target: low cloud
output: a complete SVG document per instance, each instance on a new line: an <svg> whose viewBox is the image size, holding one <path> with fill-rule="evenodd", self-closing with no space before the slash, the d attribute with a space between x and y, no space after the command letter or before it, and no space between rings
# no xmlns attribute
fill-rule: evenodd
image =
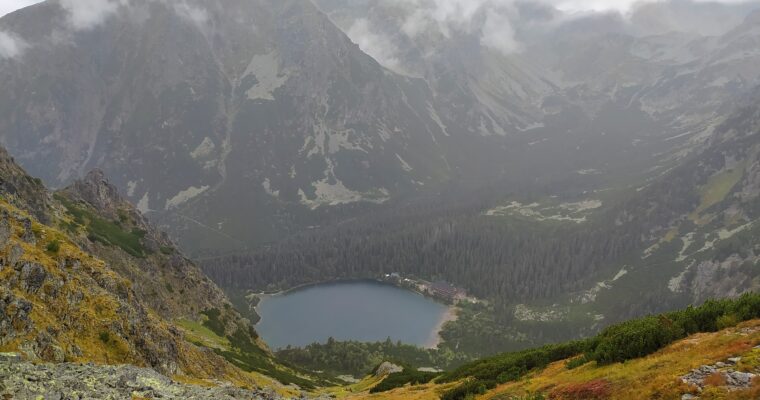
<svg viewBox="0 0 760 400"><path fill-rule="evenodd" d="M174 9L177 14L181 17L190 22L202 28L206 27L209 20L209 16L207 11L199 6L193 5L183 1L174 4Z"/></svg>
<svg viewBox="0 0 760 400"><path fill-rule="evenodd" d="M400 62L397 55L398 49L387 36L376 32L372 29L370 22L366 18L361 18L356 20L348 30L347 34L363 51L371 56L380 63L388 68L398 71L400 68Z"/></svg>
<svg viewBox="0 0 760 400"><path fill-rule="evenodd" d="M0 31L0 59L11 59L20 57L28 46L28 44L22 39L11 33Z"/></svg>
<svg viewBox="0 0 760 400"><path fill-rule="evenodd" d="M406 13L399 30L414 40L420 35L433 31L447 37L458 34L479 35L481 44L507 54L521 51L525 46L522 40L529 40L538 34L547 32L568 21L605 14L617 14L626 21L641 25L635 17L643 14L640 10L654 10L647 20L657 24L657 31L677 30L706 34L718 33L733 26L742 14L740 6L760 5L760 0L377 0L379 4L389 5ZM347 34L362 45L363 49L381 60L394 61L394 43L382 36L379 29L372 30L366 20L360 20ZM711 17L718 17L722 22L710 22ZM737 6L732 8L722 7L729 4ZM638 26L646 30L654 27Z"/></svg>
<svg viewBox="0 0 760 400"><path fill-rule="evenodd" d="M507 15L497 12L491 9L486 11L486 16L481 35L481 44L485 46L499 51L505 54L509 54L517 52L521 50L522 46L517 40L515 36L515 32L510 19Z"/></svg>
<svg viewBox="0 0 760 400"><path fill-rule="evenodd" d="M120 6L128 6L128 0L60 0L60 4L68 13L68 20L72 28L76 30L87 30L92 29L103 24L105 20L117 12Z"/></svg>
<svg viewBox="0 0 760 400"><path fill-rule="evenodd" d="M516 38L514 21L519 20L521 16L516 6L517 0L385 0L397 6L410 10L403 23L401 28L404 33L411 38L433 29L448 38L457 33L474 34L480 34L481 44L508 54L521 50L521 46Z"/></svg>

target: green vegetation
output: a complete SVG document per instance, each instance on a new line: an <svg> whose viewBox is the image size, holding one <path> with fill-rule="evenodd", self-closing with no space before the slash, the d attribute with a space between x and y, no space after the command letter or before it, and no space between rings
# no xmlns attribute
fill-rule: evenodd
<svg viewBox="0 0 760 400"><path fill-rule="evenodd" d="M606 364L623 361L648 355L677 340L698 332L712 332L735 325L739 322L760 317L760 294L746 294L735 300L711 300L698 307L690 307L684 310L636 319L609 327L600 334L593 340L594 346L593 350L586 353L586 358L595 361L599 364Z"/></svg>
<svg viewBox="0 0 760 400"><path fill-rule="evenodd" d="M705 185L700 188L700 193L701 201L699 206L695 212L696 216L712 206L722 201L729 194L731 190L740 180L744 172L744 166L742 165L710 177Z"/></svg>
<svg viewBox="0 0 760 400"><path fill-rule="evenodd" d="M230 347L229 340L223 336L218 335L205 326L201 323L184 319L176 320L176 324L183 328L187 333L188 340L199 346L211 348L226 348Z"/></svg>
<svg viewBox="0 0 760 400"><path fill-rule="evenodd" d="M404 371L390 374L379 383L370 389L369 393L377 393L391 390L397 388L402 387L407 384L415 385L420 384L424 384L429 382L436 377L440 375L440 373L419 371L404 365Z"/></svg>
<svg viewBox="0 0 760 400"><path fill-rule="evenodd" d="M206 317L201 323L181 320L177 323L192 333L189 338L196 345L208 347L231 363L244 371L261 373L277 380L284 384L295 384L304 388L314 388L316 383L311 380L298 375L294 368L287 368L276 364L270 355L256 343L258 335L253 326L233 325L234 330L232 334L227 334L228 319L225 312L213 307L200 313Z"/></svg>
<svg viewBox="0 0 760 400"><path fill-rule="evenodd" d="M398 364L419 367L434 367L442 369L453 368L469 360L463 355L449 350L425 349L398 342L393 342L389 339L383 342L367 343L352 341L337 341L331 338L325 344L315 343L302 348L288 347L275 353L278 358L290 364L298 365L311 370L318 370L332 376L347 375L360 376L370 373L374 367L384 361L388 361Z"/></svg>
<svg viewBox="0 0 760 400"><path fill-rule="evenodd" d="M108 344L110 341L110 336L109 332L104 331L99 333L99 340L105 344Z"/></svg>
<svg viewBox="0 0 760 400"><path fill-rule="evenodd" d="M60 242L56 239L48 243L46 247L46 251L53 254L57 254L60 250Z"/></svg>
<svg viewBox="0 0 760 400"><path fill-rule="evenodd" d="M621 362L646 356L657 351L675 341L697 332L713 332L740 322L760 317L760 293L750 293L733 300L711 300L698 307L690 307L684 310L636 319L608 327L595 337L584 340L555 345L549 345L534 349L500 355L471 363L445 374L440 378L440 382L452 382L465 379L464 383L446 392L442 398L446 400L456 400L483 393L501 383L518 380L532 370L543 368L553 362L581 355L581 357L568 363L568 368L573 368L592 361L599 365Z"/></svg>
<svg viewBox="0 0 760 400"><path fill-rule="evenodd" d="M64 227L70 231L75 231L77 226L85 226L90 240L100 242L107 245L113 245L119 247L129 254L135 257L141 258L145 257L148 252L143 246L141 242L146 233L136 228L131 230L125 230L121 221L109 221L98 216L91 212L84 206L75 204L65 197L58 194L54 197L64 205L73 218L73 224L68 224Z"/></svg>
<svg viewBox="0 0 760 400"><path fill-rule="evenodd" d="M205 315L207 318L203 323L203 325L219 336L225 336L225 326L224 322L220 319L221 313L219 309L214 308L202 311L201 314Z"/></svg>

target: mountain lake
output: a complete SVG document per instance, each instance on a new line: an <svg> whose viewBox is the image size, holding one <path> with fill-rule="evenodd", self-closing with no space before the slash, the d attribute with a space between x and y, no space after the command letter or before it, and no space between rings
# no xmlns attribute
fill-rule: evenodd
<svg viewBox="0 0 760 400"><path fill-rule="evenodd" d="M385 341L389 336L394 341L426 347L435 347L439 341L438 334L442 325L454 316L451 308L415 292L388 284L372 281L349 281L313 285L274 295L263 295L256 309L261 318L255 329L273 350L289 346L303 346L316 342L324 343L331 337L340 341L353 340L365 342Z"/></svg>

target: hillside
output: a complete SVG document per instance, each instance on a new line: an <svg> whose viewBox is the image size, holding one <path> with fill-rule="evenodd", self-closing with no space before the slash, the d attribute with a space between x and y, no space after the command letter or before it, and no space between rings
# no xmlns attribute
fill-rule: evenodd
<svg viewBox="0 0 760 400"><path fill-rule="evenodd" d="M275 379L308 387L313 383L276 363L249 322L237 313L220 289L183 257L167 237L148 224L137 210L121 198L100 172L94 172L70 187L54 194L47 191L38 180L27 175L4 150L0 151L0 352L17 352L23 359L34 362L85 362L99 364L128 364L150 368L181 381L210 384L224 381L251 388L263 383L273 387L282 387Z"/></svg>
<svg viewBox="0 0 760 400"><path fill-rule="evenodd" d="M626 322L603 332L600 336L579 342L569 342L521 352L505 354L474 362L456 370L444 373L431 383L410 386L398 384L398 388L374 394L367 393L367 389L377 384L378 378L370 377L341 393L349 398L460 399L464 398L537 400L544 399L755 399L760 391L760 321L756 317L760 311L755 294L733 302L712 302L704 306L670 314ZM664 331L683 324L692 326L691 335L676 335L682 339L664 339ZM735 326L739 314L750 319ZM605 358L610 354L618 354L621 358L612 360ZM733 315L730 322L725 315ZM654 329L652 324L663 324Z"/></svg>
<svg viewBox="0 0 760 400"><path fill-rule="evenodd" d="M503 384L476 397L480 399L507 400L570 399L605 399L636 400L644 398L677 399L755 399L758 395L758 384L754 382L751 388L729 392L719 378L713 378L713 383L707 382L700 397L696 397L699 392L696 388L680 381L694 369L706 371L701 377L711 376L715 370L727 373L728 369L757 373L760 362L760 320L753 320L716 333L696 334L673 344L650 356L620 364L596 368L590 365L570 370L565 366L570 360L557 361L517 382ZM407 387L376 394L365 392L346 394L345 398L358 399L438 399L442 393L451 388L453 384L430 384ZM741 356L741 360L737 365L728 360ZM368 380L369 385L375 384L376 380ZM681 397L692 393L695 397Z"/></svg>

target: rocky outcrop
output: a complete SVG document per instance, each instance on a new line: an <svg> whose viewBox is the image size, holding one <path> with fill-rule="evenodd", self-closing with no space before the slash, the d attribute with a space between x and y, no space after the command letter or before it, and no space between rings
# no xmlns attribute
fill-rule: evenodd
<svg viewBox="0 0 760 400"><path fill-rule="evenodd" d="M20 355L12 353L0 354L0 398L31 399L41 398L48 399L88 399L117 400L133 398L144 398L217 400L238 399L242 400L257 399L279 399L280 397L267 390L247 390L230 386L206 387L178 383L150 369L127 366L98 366L91 364L62 363L58 364L33 364L23 361Z"/></svg>
<svg viewBox="0 0 760 400"><path fill-rule="evenodd" d="M40 221L44 223L49 221L50 197L41 180L31 177L22 169L16 164L14 158L10 156L4 148L0 148L0 193L12 204L31 213Z"/></svg>
<svg viewBox="0 0 760 400"><path fill-rule="evenodd" d="M4 345L19 336L25 335L31 331L34 325L31 319L31 313L33 308L33 304L26 300L16 297L12 291L0 285L0 345Z"/></svg>
<svg viewBox="0 0 760 400"><path fill-rule="evenodd" d="M130 281L138 297L163 317L170 319L183 318L197 319L200 313L209 309L229 310L229 304L223 292L213 283L190 261L183 256L169 236L155 227L130 203L121 196L118 190L105 176L101 170L94 170L68 187L58 192L58 197L68 202L68 207L78 208L106 221L111 221L127 233L135 233L145 256L139 257L124 251L117 246L108 245L82 237L80 239L90 251L100 258L108 261L111 268Z"/></svg>
<svg viewBox="0 0 760 400"><path fill-rule="evenodd" d="M754 380L760 371L751 372L737 371L737 364L741 361L741 357L732 357L722 362L718 362L712 365L703 365L694 369L687 374L681 377L681 381L696 388L700 393L706 387L708 378L717 377L717 381L723 382L722 386L731 391L750 388ZM696 399L700 397L689 394L686 398L691 399ZM760 349L760 345L755 350Z"/></svg>
<svg viewBox="0 0 760 400"><path fill-rule="evenodd" d="M101 213L116 218L118 209L124 205L124 201L119 194L118 189L108 182L102 170L96 169L90 172L82 179L76 181L69 189L70 192L75 193L84 201L90 204Z"/></svg>
<svg viewBox="0 0 760 400"><path fill-rule="evenodd" d="M403 367L386 361L386 362L381 363L378 367L375 372L375 376L382 377L394 373L403 372Z"/></svg>

